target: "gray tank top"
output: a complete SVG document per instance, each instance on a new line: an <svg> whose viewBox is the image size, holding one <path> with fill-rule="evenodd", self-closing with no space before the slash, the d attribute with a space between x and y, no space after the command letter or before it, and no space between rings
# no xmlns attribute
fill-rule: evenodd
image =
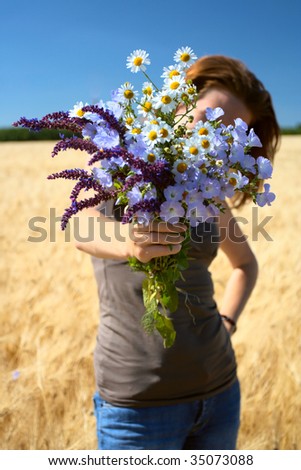
<svg viewBox="0 0 301 470"><path fill-rule="evenodd" d="M226 389L236 380L236 362L229 335L222 322L213 297L214 293L212 280L208 267L216 255L218 247L218 237L216 224L205 223L192 230L189 254L190 260L189 268L184 272L185 282L180 281L176 284L188 294L189 310L185 304L187 297L180 293L178 310L170 315L177 333L175 343L171 348L165 349L160 335L156 332L150 336L144 332L141 322L144 311L142 292L143 273L132 272L127 262L105 259L92 258L98 289L100 304L100 322L94 358L96 382L99 393L107 401L118 406L153 406L177 403L207 398Z"/></svg>

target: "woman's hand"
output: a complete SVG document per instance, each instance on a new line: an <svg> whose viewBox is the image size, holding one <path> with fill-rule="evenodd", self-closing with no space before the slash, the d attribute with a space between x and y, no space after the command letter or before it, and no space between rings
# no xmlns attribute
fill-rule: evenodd
<svg viewBox="0 0 301 470"><path fill-rule="evenodd" d="M79 221L81 240L75 240L75 246L80 250L97 258L127 260L130 257L135 257L144 264L154 258L178 253L185 238L185 233L187 229L186 225L179 223L174 225L169 223L161 222L153 222L146 226L132 223L130 224L125 224L103 215L94 208L90 208L83 211L79 214Z"/></svg>
<svg viewBox="0 0 301 470"><path fill-rule="evenodd" d="M147 263L153 258L163 256L167 256L171 254L176 254L181 250L181 246L185 238L185 232L187 229L186 225L180 223L176 224L155 221L147 225L131 224L131 226L126 228L126 257L135 257L143 263Z"/></svg>

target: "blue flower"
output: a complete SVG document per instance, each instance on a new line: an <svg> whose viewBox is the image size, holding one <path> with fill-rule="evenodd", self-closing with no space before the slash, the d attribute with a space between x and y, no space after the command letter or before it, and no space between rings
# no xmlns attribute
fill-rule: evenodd
<svg viewBox="0 0 301 470"><path fill-rule="evenodd" d="M129 204L129 206L132 206L136 204L142 200L142 194L139 188L137 187L132 187L134 188L127 192L127 196Z"/></svg>
<svg viewBox="0 0 301 470"><path fill-rule="evenodd" d="M239 129L241 132L245 132L245 134L248 130L248 126L247 123L240 118L236 118L234 121L235 125L235 129Z"/></svg>
<svg viewBox="0 0 301 470"><path fill-rule="evenodd" d="M222 108L218 107L217 107L213 109L209 107L207 107L206 110L206 118L210 121L214 121L218 119L220 117L224 115L224 112Z"/></svg>
<svg viewBox="0 0 301 470"><path fill-rule="evenodd" d="M258 167L258 177L262 179L266 179L271 177L273 169L271 162L266 158L261 156L259 157L258 157L256 162Z"/></svg>
<svg viewBox="0 0 301 470"><path fill-rule="evenodd" d="M229 182L224 179L223 178L220 182L220 190L219 199L224 200L226 199L224 198L232 198L234 195L234 188Z"/></svg>
<svg viewBox="0 0 301 470"><path fill-rule="evenodd" d="M272 201L274 201L276 197L274 193L270 192L270 185L268 184L264 184L264 192L262 193L258 193L256 196L256 203L261 207L268 205L270 206Z"/></svg>
<svg viewBox="0 0 301 470"><path fill-rule="evenodd" d="M202 193L197 189L196 188L188 191L188 194L187 194L185 199L187 204L190 205L196 203L203 203L204 198Z"/></svg>
<svg viewBox="0 0 301 470"><path fill-rule="evenodd" d="M123 113L123 109L120 105L120 104L113 100L111 101L107 101L106 104L106 109L112 113L117 120L121 117Z"/></svg>
<svg viewBox="0 0 301 470"><path fill-rule="evenodd" d="M240 118L236 118L234 122L235 122L235 126L233 130L232 131L232 136L234 140L238 142L242 145L246 145L247 143L248 136L247 135L248 127L246 123Z"/></svg>
<svg viewBox="0 0 301 470"><path fill-rule="evenodd" d="M92 139L95 144L96 144L98 148L105 149L110 149L116 147L120 144L120 140L119 135L117 131L113 129L111 129L107 126L97 126L97 131L95 135Z"/></svg>
<svg viewBox="0 0 301 470"><path fill-rule="evenodd" d="M141 135L136 135L135 139L131 139L128 144L128 150L136 157L138 157L142 159L147 160L148 150L147 146L143 139Z"/></svg>
<svg viewBox="0 0 301 470"><path fill-rule="evenodd" d="M135 218L138 224L145 225L149 225L153 219L154 218L154 214L146 211L140 210L138 210L135 214Z"/></svg>
<svg viewBox="0 0 301 470"><path fill-rule="evenodd" d="M227 152L229 148L229 144L227 142L222 136L218 136L216 135L213 139L212 144L213 142L213 150L210 151L210 155L213 156L218 159L222 159L224 161L228 160L227 159Z"/></svg>
<svg viewBox="0 0 301 470"><path fill-rule="evenodd" d="M206 178L206 179L203 183L201 188L203 197L205 198L209 198L210 199L214 197L218 197L220 193L220 186L219 181L208 178Z"/></svg>
<svg viewBox="0 0 301 470"><path fill-rule="evenodd" d="M160 216L163 221L172 223L173 224L179 222L179 217L184 217L185 213L185 211L180 202L176 202L172 200L170 201L166 201L161 204L160 209Z"/></svg>
<svg viewBox="0 0 301 470"><path fill-rule="evenodd" d="M83 137L86 138L90 138L92 141L97 133L97 124L87 123L83 129L82 132Z"/></svg>
<svg viewBox="0 0 301 470"><path fill-rule="evenodd" d="M106 187L107 188L113 187L112 186L112 176L103 169L97 168L93 168L92 172L94 177L101 185Z"/></svg>
<svg viewBox="0 0 301 470"><path fill-rule="evenodd" d="M240 143L234 142L230 153L229 158L232 163L240 163L240 164L242 168L250 171L255 174L256 173L254 168L255 162L256 162L254 158L244 153L244 148Z"/></svg>
<svg viewBox="0 0 301 470"><path fill-rule="evenodd" d="M247 142L250 147L262 147L262 144L259 138L255 133L254 129L252 128L249 133L248 137Z"/></svg>
<svg viewBox="0 0 301 470"><path fill-rule="evenodd" d="M103 159L101 162L101 167L104 169L109 170L113 170L115 171L119 169L124 167L126 164L125 160L121 157L114 157L114 156L108 159Z"/></svg>
<svg viewBox="0 0 301 470"><path fill-rule="evenodd" d="M168 186L168 187L164 189L164 195L167 201L181 201L183 197L183 187L180 185L177 185L173 186Z"/></svg>
<svg viewBox="0 0 301 470"><path fill-rule="evenodd" d="M196 200L193 202L188 204L187 209L186 217L188 218L189 222L192 227L196 227L198 224L203 222L207 220L208 215L206 206L204 206L203 202L200 200Z"/></svg>
<svg viewBox="0 0 301 470"><path fill-rule="evenodd" d="M143 198L145 200L149 200L158 198L157 197L157 191L155 187L153 187L149 189L144 193Z"/></svg>

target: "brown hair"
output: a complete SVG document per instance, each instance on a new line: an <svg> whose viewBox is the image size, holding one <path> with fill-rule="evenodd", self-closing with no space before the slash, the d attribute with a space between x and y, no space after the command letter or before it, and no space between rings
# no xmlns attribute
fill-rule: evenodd
<svg viewBox="0 0 301 470"><path fill-rule="evenodd" d="M280 130L275 113L270 93L265 88L261 81L239 60L219 55L213 55L209 56L205 56L197 60L187 71L187 78L192 80L201 96L211 88L222 88L229 91L243 102L252 114L252 121L249 127L253 129L260 139L262 144L262 148L252 148L252 154L255 158L260 155L264 156L273 162L280 138ZM233 200L233 206L238 207L244 204L249 197L244 193L237 192ZM252 173L249 178L252 179Z"/></svg>

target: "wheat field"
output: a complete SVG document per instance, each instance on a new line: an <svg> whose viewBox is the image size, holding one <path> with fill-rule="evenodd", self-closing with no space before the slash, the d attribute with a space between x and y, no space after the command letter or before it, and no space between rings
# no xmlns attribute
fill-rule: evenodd
<svg viewBox="0 0 301 470"><path fill-rule="evenodd" d="M1 229L1 268L0 397L0 449L96 449L96 440L92 401L94 389L93 352L98 321L98 299L90 260L88 256L76 250L66 234L61 232L58 219L67 205L72 183L64 181L48 181L47 174L66 168L81 167L85 162L85 155L80 152L69 151L51 160L50 154L54 142L0 143L2 197L0 201L2 218ZM252 296L239 321L238 330L233 338L242 390L242 416L238 449L301 449L301 384L300 261L301 257L299 240L301 229L298 207L301 196L301 185L298 178L301 153L301 136L284 136L276 159L272 187L277 196L273 206L255 210L250 204L237 213L259 262L260 275ZM216 301L220 301L230 268L221 252L211 267L216 289ZM35 227L32 226L33 217L38 217Z"/></svg>

